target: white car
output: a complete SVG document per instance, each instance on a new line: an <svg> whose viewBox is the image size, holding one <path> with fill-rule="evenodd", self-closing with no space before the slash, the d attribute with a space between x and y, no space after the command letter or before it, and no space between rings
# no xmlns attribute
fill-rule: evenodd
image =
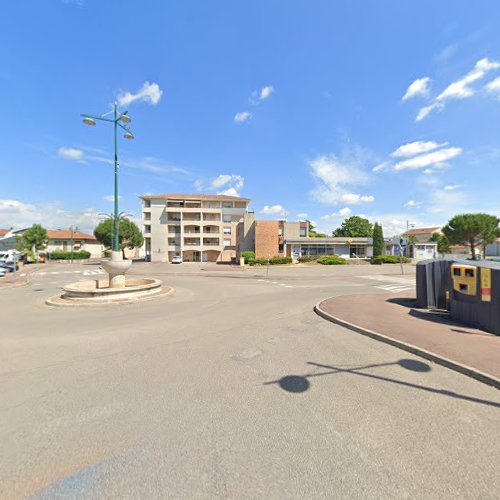
<svg viewBox="0 0 500 500"><path fill-rule="evenodd" d="M181 264L183 261L181 256L177 255L175 256L174 256L171 262L173 264Z"/></svg>
<svg viewBox="0 0 500 500"><path fill-rule="evenodd" d="M7 271L7 269L0 267L0 277L4 277L6 275Z"/></svg>

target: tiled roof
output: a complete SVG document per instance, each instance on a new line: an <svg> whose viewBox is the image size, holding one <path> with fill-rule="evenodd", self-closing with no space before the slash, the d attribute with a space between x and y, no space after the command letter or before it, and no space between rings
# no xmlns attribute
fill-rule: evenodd
<svg viewBox="0 0 500 500"><path fill-rule="evenodd" d="M4 229L0 228L0 237L4 236L12 230L10 229Z"/></svg>
<svg viewBox="0 0 500 500"><path fill-rule="evenodd" d="M432 227L430 228L419 228L411 229L404 233L402 234L405 235L410 235L427 234L436 232L440 230L440 227Z"/></svg>
<svg viewBox="0 0 500 500"><path fill-rule="evenodd" d="M69 230L47 230L47 235L49 240L52 239L69 239L88 240L92 240L96 241L95 236L88 234L80 232L73 232Z"/></svg>
<svg viewBox="0 0 500 500"><path fill-rule="evenodd" d="M183 199L192 200L221 200L244 201L250 201L250 199L242 197L218 194L170 194L146 194L139 196L141 198L145 200L158 199L174 199L185 200Z"/></svg>

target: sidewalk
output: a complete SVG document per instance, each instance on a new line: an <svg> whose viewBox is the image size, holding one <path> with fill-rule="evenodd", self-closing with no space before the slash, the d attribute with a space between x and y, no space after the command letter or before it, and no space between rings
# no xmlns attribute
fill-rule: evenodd
<svg viewBox="0 0 500 500"><path fill-rule="evenodd" d="M369 295L350 295L335 297L323 301L316 306L315 311L324 318L371 337L391 344L446 366L494 386L500 389L500 337L483 331L468 327L452 321L445 312L430 311L414 307L414 297L408 298L408 292L397 295Z"/></svg>

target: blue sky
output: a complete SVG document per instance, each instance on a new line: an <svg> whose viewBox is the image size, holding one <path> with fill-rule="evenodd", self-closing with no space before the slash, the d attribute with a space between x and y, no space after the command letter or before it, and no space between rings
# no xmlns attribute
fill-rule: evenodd
<svg viewBox="0 0 500 500"><path fill-rule="evenodd" d="M100 212L111 212L112 174L112 128L104 124L86 128L78 114L107 112L115 98L130 110L135 141L119 141L121 210L140 213L139 193L235 192L252 199L251 207L263 218L308 218L328 233L348 215L360 214L382 222L388 235L401 231L408 221L419 226L444 224L453 213L483 211L500 215L500 37L500 4L496 1L339 1L163 1L33 0L6 3L1 11L4 21L0 35L0 87L2 91L0 227L23 227L37 221L49 228L66 228L73 222L90 231Z"/></svg>

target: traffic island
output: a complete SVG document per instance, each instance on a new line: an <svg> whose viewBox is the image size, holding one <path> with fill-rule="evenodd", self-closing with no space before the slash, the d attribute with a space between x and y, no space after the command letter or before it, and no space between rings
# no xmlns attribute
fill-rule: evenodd
<svg viewBox="0 0 500 500"><path fill-rule="evenodd" d="M85 281L79 282L63 287L63 293L51 297L46 300L46 304L52 306L89 306L113 304L120 304L135 303L166 296L172 294L174 289L170 287L163 287L161 280L144 278L136 279L127 279L124 287L118 289L107 286L107 282L101 281ZM98 286L102 283L102 287Z"/></svg>
<svg viewBox="0 0 500 500"><path fill-rule="evenodd" d="M465 326L451 319L446 311L421 309L417 308L415 298L399 294L368 294L364 295L349 295L329 298L317 304L314 309L316 313L325 319L359 333L389 344L442 365L500 389L500 337L486 332Z"/></svg>

